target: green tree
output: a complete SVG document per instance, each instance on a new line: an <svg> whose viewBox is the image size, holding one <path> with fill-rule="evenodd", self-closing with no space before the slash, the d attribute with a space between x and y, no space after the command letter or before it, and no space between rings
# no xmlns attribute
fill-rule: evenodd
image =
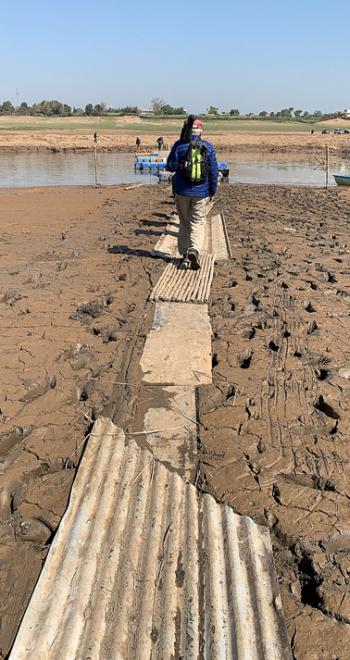
<svg viewBox="0 0 350 660"><path fill-rule="evenodd" d="M207 110L207 114L210 115L218 116L219 115L219 111L218 107L212 106L210 106Z"/></svg>
<svg viewBox="0 0 350 660"><path fill-rule="evenodd" d="M2 103L1 110L3 114L11 114L16 110L11 102L12 101L7 100Z"/></svg>
<svg viewBox="0 0 350 660"><path fill-rule="evenodd" d="M300 109L294 111L294 116L297 118L299 118L302 114L303 111Z"/></svg>
<svg viewBox="0 0 350 660"><path fill-rule="evenodd" d="M155 114L161 114L163 107L167 105L164 99L156 97L157 98L152 99L151 103L152 107L153 110Z"/></svg>
<svg viewBox="0 0 350 660"><path fill-rule="evenodd" d="M293 108L284 108L276 114L279 116L283 118L287 118L292 116Z"/></svg>
<svg viewBox="0 0 350 660"><path fill-rule="evenodd" d="M315 110L313 114L313 117L317 118L321 118L322 116L322 112L319 110Z"/></svg>
<svg viewBox="0 0 350 660"><path fill-rule="evenodd" d="M16 109L16 113L22 116L30 115L32 111L32 107L28 106L27 102L22 102L20 106Z"/></svg>
<svg viewBox="0 0 350 660"><path fill-rule="evenodd" d="M85 106L85 111L86 115L90 116L94 114L94 108L92 104L90 103Z"/></svg>
<svg viewBox="0 0 350 660"><path fill-rule="evenodd" d="M32 110L32 114L38 114L48 116L62 116L63 112L64 104L57 100L46 101L48 100L44 100L39 103L33 104Z"/></svg>
<svg viewBox="0 0 350 660"><path fill-rule="evenodd" d="M259 117L266 118L268 116L268 112L266 111L262 111L260 112L259 113Z"/></svg>
<svg viewBox="0 0 350 660"><path fill-rule="evenodd" d="M33 108L35 108L35 113L38 114L43 114L47 115L48 113L48 102L45 100L41 101L41 102L34 104Z"/></svg>
<svg viewBox="0 0 350 660"><path fill-rule="evenodd" d="M240 116L240 112L238 108L233 108L235 109L231 109L229 113L232 116Z"/></svg>
<svg viewBox="0 0 350 660"><path fill-rule="evenodd" d="M106 107L104 103L103 104L102 102L95 105L94 108L93 114L96 116L102 116L102 115L105 111Z"/></svg>
<svg viewBox="0 0 350 660"><path fill-rule="evenodd" d="M134 114L138 114L138 110L137 106L127 106L123 107L119 107L115 108L111 107L107 108L105 112L107 113L120 114L127 114L125 115Z"/></svg>
<svg viewBox="0 0 350 660"><path fill-rule="evenodd" d="M59 116L63 115L63 111L64 107L62 102L55 100L52 101L48 102L48 112L46 112L50 115L54 115Z"/></svg>
<svg viewBox="0 0 350 660"><path fill-rule="evenodd" d="M174 107L168 104L166 104L162 106L161 110L161 114L168 115L172 115L185 114L185 111L183 107Z"/></svg>

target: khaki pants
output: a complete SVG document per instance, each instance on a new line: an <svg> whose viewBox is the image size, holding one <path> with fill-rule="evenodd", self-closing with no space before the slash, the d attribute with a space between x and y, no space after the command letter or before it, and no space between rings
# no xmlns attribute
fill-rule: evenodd
<svg viewBox="0 0 350 660"><path fill-rule="evenodd" d="M200 253L203 248L205 238L207 209L208 198L198 198L176 194L175 197L176 206L180 221L178 241L178 250L180 255L184 255L189 248L194 248Z"/></svg>

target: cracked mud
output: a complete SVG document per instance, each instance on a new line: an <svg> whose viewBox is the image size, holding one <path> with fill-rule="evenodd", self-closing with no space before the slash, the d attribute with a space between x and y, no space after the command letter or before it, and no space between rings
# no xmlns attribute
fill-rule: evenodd
<svg viewBox="0 0 350 660"><path fill-rule="evenodd" d="M350 658L350 502L349 481L350 307L350 197L348 191L222 185L217 206L224 211L234 259L216 264L211 294L213 384L198 387L199 464L195 483L241 513L270 528L278 577L294 658L301 660ZM0 487L0 590L0 656L6 656L66 505L72 480L93 421L102 410L127 431L137 431L137 404L146 405L152 393L141 388L140 358L154 310L146 298L164 270L165 262L151 257L156 232L162 233L172 209L168 190L159 186L150 193L147 188L125 191L122 187L0 191L2 228L0 310L3 329L1 346Z"/></svg>
<svg viewBox="0 0 350 660"><path fill-rule="evenodd" d="M350 357L349 348L350 242L349 238L350 194L341 190L291 189L274 187L234 186L221 189L221 207L224 212L233 252L232 262L216 264L212 289L211 318L213 333L213 386L209 401L219 400L223 385L234 387L234 397L208 408L208 391L200 390L201 485L221 501L231 504L236 512L250 515L257 522L270 527L278 576L294 657L299 660L346 659L350 657L350 494L349 431Z"/></svg>
<svg viewBox="0 0 350 660"><path fill-rule="evenodd" d="M120 370L125 357L137 341L142 344L144 337L138 337L138 329L147 313L144 308L153 283L164 266L163 261L148 258L155 239L146 235L136 237L134 229L152 221L153 214L166 210L163 190L154 195L151 210L149 195L140 196L139 191L110 188L80 188L1 191L0 221L2 233L2 245L0 251L0 314L2 329L0 360L2 374L0 394L0 659L7 655L51 542L66 507L72 481L92 423L99 413L113 401L116 382L124 381Z"/></svg>

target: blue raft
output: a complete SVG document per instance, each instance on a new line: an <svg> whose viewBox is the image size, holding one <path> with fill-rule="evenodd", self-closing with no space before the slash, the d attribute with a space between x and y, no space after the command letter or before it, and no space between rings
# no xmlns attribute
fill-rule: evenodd
<svg viewBox="0 0 350 660"><path fill-rule="evenodd" d="M166 156L162 156L157 152L153 153L140 155L135 156L135 161L134 166L136 170L149 172L150 171L156 171L164 170L166 166Z"/></svg>

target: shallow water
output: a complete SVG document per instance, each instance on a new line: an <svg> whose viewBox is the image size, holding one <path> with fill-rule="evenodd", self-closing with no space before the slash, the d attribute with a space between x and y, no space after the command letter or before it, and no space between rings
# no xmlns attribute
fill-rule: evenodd
<svg viewBox="0 0 350 660"><path fill-rule="evenodd" d="M319 160L314 156L309 160L300 158L299 160L285 155L271 157L271 155L250 157L251 156L238 155L233 159L228 159L230 166L230 183L238 183L293 185L325 186L326 178L325 171L320 164ZM346 161L339 160L331 163L329 170L329 186L336 186L333 176L335 174L350 175L350 162L348 166Z"/></svg>
<svg viewBox="0 0 350 660"><path fill-rule="evenodd" d="M20 187L78 185L95 185L95 162L93 153L24 153L0 153L0 187ZM230 168L230 182L294 185L309 185L322 186L325 182L325 174L314 156L309 160L293 158L282 155L275 156L258 154L219 154L219 160L226 160ZM97 182L101 184L138 183L157 183L157 177L153 175L134 173L134 154L102 152L97 154L96 171ZM346 175L350 173L350 163L341 160L332 163L330 169L330 185L334 185L334 180L331 175L337 173Z"/></svg>

